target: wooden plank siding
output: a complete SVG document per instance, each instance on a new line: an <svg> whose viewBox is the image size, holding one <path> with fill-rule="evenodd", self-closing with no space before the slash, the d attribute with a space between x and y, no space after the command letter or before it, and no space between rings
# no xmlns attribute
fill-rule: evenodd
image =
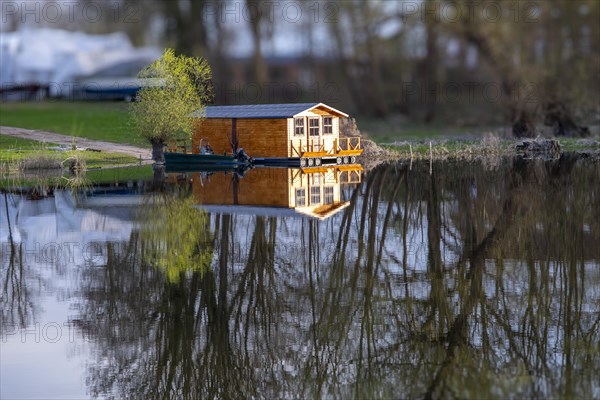
<svg viewBox="0 0 600 400"><path fill-rule="evenodd" d="M231 147L230 143L231 137L231 119L204 119L200 120L197 120L194 125L194 130L192 138L193 153L198 154L201 140L203 138L202 145L206 145L207 141L217 154L222 154L224 151L231 152Z"/></svg>
<svg viewBox="0 0 600 400"><path fill-rule="evenodd" d="M245 152L253 157L286 157L288 152L287 133L287 119L282 118L280 119L237 119L237 133L238 147L244 148ZM194 129L193 140L194 152L198 153L201 138L209 142L215 153L220 154L231 151L232 119L226 118L212 118L200 120L196 123Z"/></svg>
<svg viewBox="0 0 600 400"><path fill-rule="evenodd" d="M234 205L278 207L290 208L289 197L288 169L255 169L237 181L237 205L234 201L234 179L232 174L216 173L207 178L201 178L199 172L193 175L193 191L195 200L198 204L213 205Z"/></svg>

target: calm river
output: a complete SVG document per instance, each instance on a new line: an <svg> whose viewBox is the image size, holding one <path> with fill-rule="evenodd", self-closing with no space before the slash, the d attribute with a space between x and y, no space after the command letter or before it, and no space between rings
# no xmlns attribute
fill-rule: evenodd
<svg viewBox="0 0 600 400"><path fill-rule="evenodd" d="M300 398L600 398L600 163L568 156L556 161L507 160L482 163L434 163L431 172L428 164L382 165L367 173L353 167L298 170L257 168L240 175L234 171L176 172L149 179L128 179L126 171L108 183L91 185L83 192L38 187L3 190L0 199L1 288L0 399L75 399L88 398L183 399Z"/></svg>

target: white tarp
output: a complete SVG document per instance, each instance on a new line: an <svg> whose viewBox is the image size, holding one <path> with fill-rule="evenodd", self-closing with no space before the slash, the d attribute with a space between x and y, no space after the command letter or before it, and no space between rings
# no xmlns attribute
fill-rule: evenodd
<svg viewBox="0 0 600 400"><path fill-rule="evenodd" d="M77 207L70 192L55 190L54 196L39 200L27 200L25 196L9 194L0 197L0 254L0 264L8 259L8 251L10 243L21 244L26 251L37 258L57 258L47 252L58 252L69 253L69 259L78 266L91 261L95 265L103 265L106 261L103 254L88 254L95 245L108 242L123 243L128 241L134 228L134 222L130 219L123 219L104 214L95 210Z"/></svg>
<svg viewBox="0 0 600 400"><path fill-rule="evenodd" d="M25 29L15 32L3 32L0 36L0 84L4 89L16 85L26 85L31 84L50 85L51 91L62 91L53 95L69 95L75 83L87 80L92 81L96 78L100 81L113 80L120 83L125 79L134 80L137 71L160 56L159 50L154 48L135 48L125 33L120 32L102 35L93 35L80 32L44 28L42 29Z"/></svg>

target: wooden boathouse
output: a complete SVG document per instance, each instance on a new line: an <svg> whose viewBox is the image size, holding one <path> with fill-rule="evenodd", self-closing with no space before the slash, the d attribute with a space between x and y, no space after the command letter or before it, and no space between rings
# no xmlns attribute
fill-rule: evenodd
<svg viewBox="0 0 600 400"><path fill-rule="evenodd" d="M347 114L323 103L300 103L298 104L269 104L222 106L206 106L203 113L197 112L193 115L199 118L194 127L192 143L194 153L199 153L202 146L210 145L215 154L236 153L241 147L249 155L259 162L298 162L303 167L318 166L322 164L356 164L356 157L362 153L359 137L340 138L340 118L348 118Z"/></svg>

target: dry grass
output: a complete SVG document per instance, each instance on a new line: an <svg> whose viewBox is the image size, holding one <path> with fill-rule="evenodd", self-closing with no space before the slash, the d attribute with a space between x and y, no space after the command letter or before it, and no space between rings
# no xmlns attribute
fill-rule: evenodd
<svg viewBox="0 0 600 400"><path fill-rule="evenodd" d="M24 159L18 161L17 168L21 171L48 170L62 169L62 163L60 158L55 154L43 151L35 153Z"/></svg>
<svg viewBox="0 0 600 400"><path fill-rule="evenodd" d="M492 134L486 134L482 140L475 141L461 140L409 141L397 142L386 146L386 149L394 151L398 158L411 160L446 160L451 159L468 161L485 158L494 157L500 157L511 153L510 143L502 140Z"/></svg>
<svg viewBox="0 0 600 400"><path fill-rule="evenodd" d="M67 169L74 174L83 172L87 170L86 161L82 156L82 155L76 152L72 152L70 156L61 162L61 166L63 169Z"/></svg>

